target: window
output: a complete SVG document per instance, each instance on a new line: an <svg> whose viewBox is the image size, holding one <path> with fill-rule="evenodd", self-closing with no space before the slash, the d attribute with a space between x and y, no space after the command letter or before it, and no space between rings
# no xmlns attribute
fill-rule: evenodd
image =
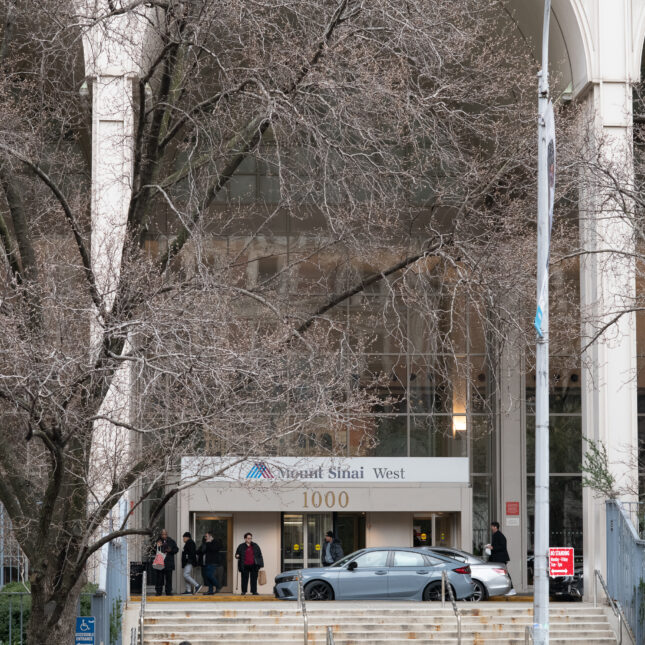
<svg viewBox="0 0 645 645"><path fill-rule="evenodd" d="M359 568L378 567L385 567L387 561L388 551L371 551L358 556L355 561Z"/></svg>
<svg viewBox="0 0 645 645"><path fill-rule="evenodd" d="M394 567L423 567L427 566L423 555L419 553L404 551L394 551Z"/></svg>

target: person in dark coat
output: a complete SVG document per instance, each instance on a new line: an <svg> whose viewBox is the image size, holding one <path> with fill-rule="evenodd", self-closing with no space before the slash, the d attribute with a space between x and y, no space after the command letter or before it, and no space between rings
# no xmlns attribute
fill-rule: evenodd
<svg viewBox="0 0 645 645"><path fill-rule="evenodd" d="M333 531L327 531L321 554L321 560L322 566L329 566L342 558L344 554L340 540L334 536Z"/></svg>
<svg viewBox="0 0 645 645"><path fill-rule="evenodd" d="M166 595L173 595L172 588L172 578L175 567L175 555L179 550L175 541L169 537L166 529L162 529L158 538L153 546L154 552L158 550L165 554L164 561L164 569L160 570L156 570L155 583L155 587L156 595L160 596L165 583L165 589Z"/></svg>
<svg viewBox="0 0 645 645"><path fill-rule="evenodd" d="M181 560L183 571L183 575L186 586L186 590L183 594L188 594L199 593L201 586L193 577L193 569L197 564L197 550L196 545L189 531L183 534L184 547L182 551Z"/></svg>
<svg viewBox="0 0 645 645"><path fill-rule="evenodd" d="M263 557L260 547L252 541L252 534L248 531L244 536L244 542L239 545L236 550L235 557L238 561L238 569L241 574L241 587L242 595L247 593L249 578L250 580L251 595L258 595L257 588L258 572L264 565Z"/></svg>
<svg viewBox="0 0 645 645"><path fill-rule="evenodd" d="M510 560L507 548L507 540L503 533L500 530L500 526L498 522L491 522L491 529L492 534L491 543L485 546L491 550L488 562L497 562L507 564ZM516 591L512 588L506 595L516 595Z"/></svg>
<svg viewBox="0 0 645 645"><path fill-rule="evenodd" d="M510 558L507 549L507 540L503 533L500 530L500 526L498 522L491 522L491 529L492 533L491 544L486 546L491 549L491 554L489 558L489 562L500 562L505 564L510 561Z"/></svg>
<svg viewBox="0 0 645 645"><path fill-rule="evenodd" d="M202 561L202 569L204 582L208 587L208 592L204 595L212 595L218 592L220 588L215 574L216 568L220 561L221 542L215 541L211 533L205 533L202 543L198 551Z"/></svg>

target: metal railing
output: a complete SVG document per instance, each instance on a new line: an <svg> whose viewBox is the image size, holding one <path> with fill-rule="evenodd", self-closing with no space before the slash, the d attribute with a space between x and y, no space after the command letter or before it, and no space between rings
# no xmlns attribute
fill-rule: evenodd
<svg viewBox="0 0 645 645"><path fill-rule="evenodd" d="M623 625L633 645L636 645L636 639L625 617L620 603L612 598L608 590L608 588L599 570L597 568L594 572L593 593L594 607L597 607L598 596L597 595L597 583L599 580L607 598L609 605L619 622L619 635L617 633L618 645L622 645L623 637Z"/></svg>
<svg viewBox="0 0 645 645"><path fill-rule="evenodd" d="M305 596L302 581L302 576L299 572L297 580L298 582L298 606L303 616L303 641L304 645L308 645L308 619L306 607Z"/></svg>
<svg viewBox="0 0 645 645"><path fill-rule="evenodd" d="M645 502L641 502L619 501L618 503L622 509L623 509L630 520L637 534L640 539L645 539Z"/></svg>
<svg viewBox="0 0 645 645"><path fill-rule="evenodd" d="M138 632L137 627L133 627L132 626L131 631L130 645L138 645Z"/></svg>
<svg viewBox="0 0 645 645"><path fill-rule="evenodd" d="M327 626L326 631L326 645L335 645L335 643L332 628L331 626Z"/></svg>
<svg viewBox="0 0 645 645"><path fill-rule="evenodd" d="M457 641L458 645L461 645L462 619L461 613L457 606L452 587L451 585L447 583L447 572L444 570L441 577L441 586L442 608L445 607L446 587L447 587L453 610L454 613L457 620Z"/></svg>
<svg viewBox="0 0 645 645"><path fill-rule="evenodd" d="M535 643L534 639L533 626L527 625L525 628L525 645L529 645L529 643Z"/></svg>
<svg viewBox="0 0 645 645"><path fill-rule="evenodd" d="M27 641L27 633L31 612L31 591L1 591L0 596L0 645L24 645ZM79 597L76 615L94 615L92 611L92 599L96 594L89 592L82 592ZM97 627L100 622L97 618Z"/></svg>
<svg viewBox="0 0 645 645"><path fill-rule="evenodd" d="M139 645L144 645L144 619L146 603L147 593L147 571L144 570L142 576L142 581L141 600L140 604L139 625Z"/></svg>

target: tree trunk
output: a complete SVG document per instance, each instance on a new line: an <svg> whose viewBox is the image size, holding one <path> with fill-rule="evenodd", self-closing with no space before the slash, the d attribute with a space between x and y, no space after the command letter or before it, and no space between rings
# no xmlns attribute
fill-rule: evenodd
<svg viewBox="0 0 645 645"><path fill-rule="evenodd" d="M46 592L53 587L52 581L37 575L31 575L32 604L26 643L28 645L69 645L74 642L75 626L75 619L82 585L80 580L70 588L59 588L53 595Z"/></svg>

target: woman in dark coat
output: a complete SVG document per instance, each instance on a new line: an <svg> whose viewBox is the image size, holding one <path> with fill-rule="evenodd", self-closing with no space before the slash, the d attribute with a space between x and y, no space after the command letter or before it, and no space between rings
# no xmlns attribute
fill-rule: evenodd
<svg viewBox="0 0 645 645"><path fill-rule="evenodd" d="M249 578L250 580L251 595L258 595L257 588L258 572L264 565L263 557L260 547L252 541L252 534L248 531L244 536L244 542L239 545L236 550L235 557L238 562L238 569L241 574L241 587L242 595L247 593Z"/></svg>

